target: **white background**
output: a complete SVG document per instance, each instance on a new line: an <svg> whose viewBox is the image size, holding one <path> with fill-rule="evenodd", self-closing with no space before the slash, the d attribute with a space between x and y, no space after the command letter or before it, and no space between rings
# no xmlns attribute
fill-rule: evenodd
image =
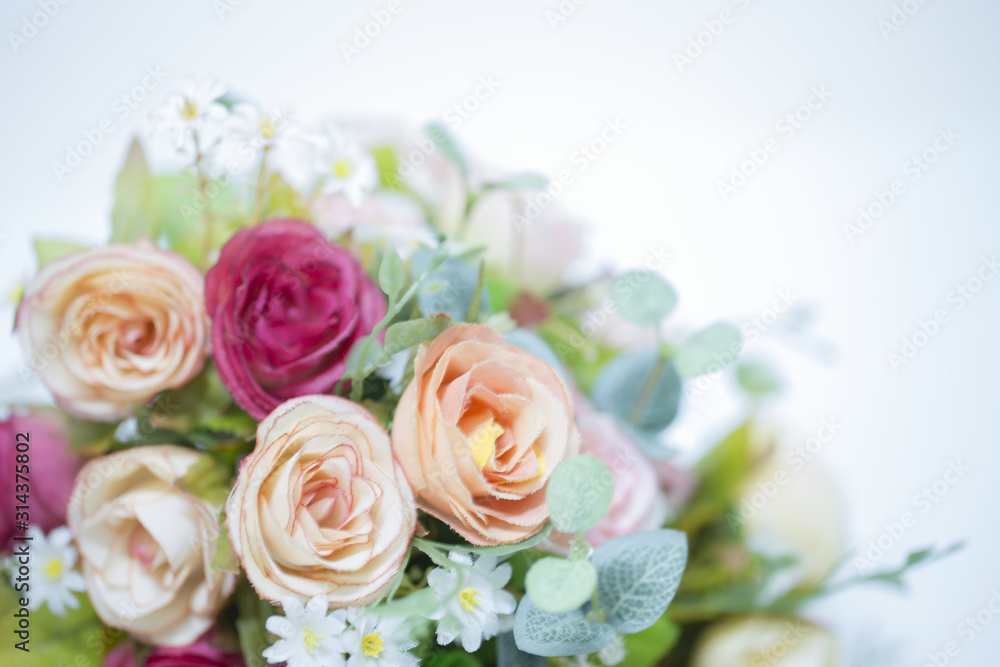
<svg viewBox="0 0 1000 667"><path fill-rule="evenodd" d="M899 30L885 35L878 22L892 20L893 1L705 0L682 2L587 0L553 28L545 12L558 10L558 1L398 0L401 10L361 53L348 61L341 48L386 2L244 2L222 16L210 0L163 2L71 2L16 50L8 37L39 11L39 2L6 1L0 13L2 203L0 207L0 288L6 291L33 273L29 238L41 234L98 243L106 237L113 179L129 140L161 98L189 77L211 74L265 104L294 106L303 115L393 116L414 123L435 119L473 93L481 76L492 76L501 85L456 131L473 152L503 166L554 173L572 167L572 155L613 117L628 124L621 137L578 178L561 200L593 222L597 248L623 265L644 262L652 247L665 247L673 256L665 271L682 296L674 330L686 331L723 317L740 324L762 314L781 289L789 290L816 316L809 350L801 337L777 344L780 321L765 334L789 390L774 411L792 432L808 438L828 416L845 426L819 458L840 479L850 544L864 546L907 510L918 519L879 564L896 564L912 547L966 538L965 552L916 574L905 597L877 589L848 593L813 608L836 629L851 663L874 645L884 652L870 664L924 665L927 653L957 640L962 653L949 664L993 666L1000 648L1000 619L964 642L955 627L1000 589L996 420L1000 356L996 350L1000 280L991 281L960 311L948 294L1000 250L997 175L1000 4L986 0L909 0L910 15ZM676 439L695 449L731 425L735 412L706 399L699 412L687 411ZM78 168L58 181L51 165L106 116L116 127ZM17 342L3 335L0 402L22 401L45 393L17 378ZM940 308L950 319L909 363L893 371L886 357ZM850 242L843 227L897 178L906 190L864 234ZM725 202L716 185L771 136L780 148ZM123 121L111 111L115 100L138 84L148 66L160 66L168 78ZM928 513L915 509L911 497L943 475L954 459L972 468ZM832 96L791 138L782 137L775 124L805 102L815 86L825 86ZM960 137L917 181L904 172L906 161L930 147L942 127ZM689 65L679 68L674 56L726 9L734 17ZM836 353L816 356L816 340L828 341ZM0 329L10 331L12 307L3 307Z"/></svg>

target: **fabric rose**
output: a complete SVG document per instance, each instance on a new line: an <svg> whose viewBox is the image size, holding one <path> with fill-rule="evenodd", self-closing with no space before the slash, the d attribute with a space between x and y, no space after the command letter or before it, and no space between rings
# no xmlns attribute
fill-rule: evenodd
<svg viewBox="0 0 1000 667"><path fill-rule="evenodd" d="M226 505L228 532L249 580L260 597L277 602L291 594L304 600L325 594L332 607L361 606L374 602L401 567L416 525L416 510L409 485L393 456L388 434L373 416L356 403L334 396L305 396L284 403L258 425L256 449L242 462L235 486Z"/></svg>
<svg viewBox="0 0 1000 667"><path fill-rule="evenodd" d="M176 445L140 446L91 460L78 474L68 509L68 523L80 554L87 592L98 615L108 626L124 629L148 644L160 646L184 646L193 642L214 624L216 615L236 585L234 574L210 571L220 531L216 516L220 508L185 492L180 482L189 469L207 455Z"/></svg>
<svg viewBox="0 0 1000 667"><path fill-rule="evenodd" d="M57 410L44 408L32 408L27 410L16 410L5 420L0 422L0 551L8 544L15 532L17 483L15 476L19 442L27 443L30 451L30 475L45 482L32 485L27 496L31 524L40 528L46 533L66 523L66 509L76 475L83 461L69 450L69 440L63 416ZM17 436L26 433L27 438Z"/></svg>
<svg viewBox="0 0 1000 667"><path fill-rule="evenodd" d="M580 439L573 423L570 393L551 366L518 347L505 343L498 332L485 325L453 325L430 343L422 343L415 360L415 377L400 399L394 419L392 438L394 451L416 495L421 508L445 522L466 539L479 546L518 542L538 532L548 517L544 490L553 469L566 457L577 453Z"/></svg>
<svg viewBox="0 0 1000 667"><path fill-rule="evenodd" d="M190 645L179 647L156 647L143 664L136 660L132 645L128 642L123 642L109 652L102 663L102 667L136 667L140 664L150 667L245 667L245 661L239 651L226 651L212 645L207 634Z"/></svg>
<svg viewBox="0 0 1000 667"><path fill-rule="evenodd" d="M259 421L285 400L299 396L330 392L344 374L346 357L354 341L368 335L387 312L383 295L346 250L328 242L317 228L298 220L274 220L239 232L224 245L219 260L206 275L206 300L212 323L213 354L220 378L240 406Z"/></svg>
<svg viewBox="0 0 1000 667"><path fill-rule="evenodd" d="M30 363L30 372L36 372L64 410L78 417L98 421L113 421L128 415L131 405L146 403L163 390L180 387L200 371L204 362L207 333L202 278L195 268L180 255L157 248L146 240L71 253L46 264L26 289L18 314L20 341Z"/></svg>
<svg viewBox="0 0 1000 667"><path fill-rule="evenodd" d="M703 667L777 665L784 667L834 667L839 664L835 640L828 630L804 620L790 617L747 616L737 617L712 625L699 638L692 660L693 667Z"/></svg>

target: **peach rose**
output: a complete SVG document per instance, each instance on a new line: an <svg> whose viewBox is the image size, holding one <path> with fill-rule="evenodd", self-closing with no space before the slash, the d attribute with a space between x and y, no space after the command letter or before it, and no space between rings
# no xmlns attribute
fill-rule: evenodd
<svg viewBox="0 0 1000 667"><path fill-rule="evenodd" d="M190 468L206 455L174 444L138 447L91 460L80 472L68 506L68 524L80 553L87 592L98 615L108 626L124 629L150 645L183 646L191 643L212 626L216 615L236 585L234 574L210 571L220 531L216 515L221 508L185 492L179 482Z"/></svg>
<svg viewBox="0 0 1000 667"><path fill-rule="evenodd" d="M472 544L491 545L518 542L538 532L548 517L544 488L557 463L579 451L579 437L573 424L571 400L568 388L549 365L518 347L505 343L499 333L485 325L454 325L418 351L415 361L415 378L402 395L395 414L392 438L394 451L415 493L421 508L444 521Z"/></svg>
<svg viewBox="0 0 1000 667"><path fill-rule="evenodd" d="M156 248L146 240L128 244L118 244L69 254L45 265L27 288L17 316L21 344L29 359L30 367L50 389L63 409L79 418L111 422L127 415L132 405L145 403L164 390L182 386L202 369L205 355L206 323L202 277L182 256Z"/></svg>
<svg viewBox="0 0 1000 667"><path fill-rule="evenodd" d="M372 415L355 403L339 397L315 395L296 398L279 405L258 427L256 448L241 465L238 479L226 505L228 532L250 582L261 597L275 602L291 594L304 599L326 594L332 607L361 606L374 602L401 567L417 522L412 492L393 456L388 435Z"/></svg>

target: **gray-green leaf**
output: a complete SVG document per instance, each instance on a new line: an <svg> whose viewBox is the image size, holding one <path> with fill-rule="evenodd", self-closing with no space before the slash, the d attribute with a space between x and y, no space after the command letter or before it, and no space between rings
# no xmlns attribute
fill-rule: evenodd
<svg viewBox="0 0 1000 667"><path fill-rule="evenodd" d="M405 268L402 259L394 247L390 244L385 248L379 268L378 277L379 285L383 292L387 294L390 298L395 298L403 286L405 279Z"/></svg>
<svg viewBox="0 0 1000 667"><path fill-rule="evenodd" d="M597 572L589 560L581 559L572 560L556 557L546 557L534 563L528 571L525 582L526 590L537 607L545 611L553 613L564 613L578 609L591 598L597 583Z"/></svg>
<svg viewBox="0 0 1000 667"><path fill-rule="evenodd" d="M780 382L770 368L763 364L749 361L738 366L736 372L739 385L748 393L754 395L761 395L777 391L780 387Z"/></svg>
<svg viewBox="0 0 1000 667"><path fill-rule="evenodd" d="M385 341L385 353L392 355L409 348L421 342L436 337L455 322L447 317L432 316L409 321L396 323L386 330Z"/></svg>
<svg viewBox="0 0 1000 667"><path fill-rule="evenodd" d="M428 133L431 139L444 156L457 166L463 175L468 173L468 168L465 160L449 132L444 126L439 123L431 123L428 127Z"/></svg>
<svg viewBox="0 0 1000 667"><path fill-rule="evenodd" d="M658 432L666 428L676 417L682 395L682 384L671 362L667 362L661 366L653 388L638 414L633 415L647 381L660 362L660 353L656 348L623 353L610 361L603 367L594 383L592 397L596 405L603 411L613 414L622 421L645 431Z"/></svg>
<svg viewBox="0 0 1000 667"><path fill-rule="evenodd" d="M600 651L614 640L616 634L613 628L608 624L587 620L582 612L576 611L563 614L555 614L543 611L532 602L531 597L526 595L522 599L516 612L514 628L514 636L517 647L522 651L535 655L550 657L588 654Z"/></svg>
<svg viewBox="0 0 1000 667"><path fill-rule="evenodd" d="M598 600L607 620L617 631L624 633L638 632L650 626L663 615L677 591L686 563L688 551L686 534L673 530L656 530L625 535L604 543L595 550L592 560L598 571Z"/></svg>
<svg viewBox="0 0 1000 667"><path fill-rule="evenodd" d="M611 296L621 316L638 326L655 326L675 308L677 300L676 293L669 283L657 274L646 270L626 272L611 283Z"/></svg>
<svg viewBox="0 0 1000 667"><path fill-rule="evenodd" d="M577 455L562 461L554 470L547 486L546 498L551 520L555 528L563 532L572 533L585 530L597 524L610 508L614 487L613 477L606 465L593 455Z"/></svg>
<svg viewBox="0 0 1000 667"><path fill-rule="evenodd" d="M674 357L674 365L679 377L693 377L722 369L734 362L738 356L741 348L741 336L739 331L730 324L717 323L690 337L681 344Z"/></svg>

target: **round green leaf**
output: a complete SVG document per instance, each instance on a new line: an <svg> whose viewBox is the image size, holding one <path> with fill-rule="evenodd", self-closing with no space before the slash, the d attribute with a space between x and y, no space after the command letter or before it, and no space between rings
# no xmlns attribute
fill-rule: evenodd
<svg viewBox="0 0 1000 667"><path fill-rule="evenodd" d="M610 508L613 492L613 478L609 469L598 459L591 455L578 455L569 458L560 463L553 472L547 487L546 498L552 523L557 530L570 533L585 530L598 523Z"/></svg>
<svg viewBox="0 0 1000 667"><path fill-rule="evenodd" d="M530 654L549 657L578 655L595 653L614 641L616 635L614 629L608 624L588 620L580 610L562 614L555 614L543 611L534 604L531 596L525 595L521 600L516 613L513 632L516 644L520 650Z"/></svg>
<svg viewBox="0 0 1000 667"><path fill-rule="evenodd" d="M738 384L748 393L754 395L760 395L774 392L780 388L780 383L771 369L763 364L751 362L742 364L736 368Z"/></svg>
<svg viewBox="0 0 1000 667"><path fill-rule="evenodd" d="M674 309L677 299L674 289L659 275L647 270L638 270L626 273L616 278L611 285L612 298L621 316L634 324L642 326L655 326Z"/></svg>
<svg viewBox="0 0 1000 667"><path fill-rule="evenodd" d="M526 589L536 606L545 611L552 613L563 613L578 609L593 595L597 581L596 570L589 560L571 560L554 557L547 557L536 562L527 573L525 583Z"/></svg>
<svg viewBox="0 0 1000 667"><path fill-rule="evenodd" d="M741 336L739 331L730 324L718 323L690 337L681 344L674 357L674 365L679 377L693 377L720 370L734 362L738 356L741 348Z"/></svg>

